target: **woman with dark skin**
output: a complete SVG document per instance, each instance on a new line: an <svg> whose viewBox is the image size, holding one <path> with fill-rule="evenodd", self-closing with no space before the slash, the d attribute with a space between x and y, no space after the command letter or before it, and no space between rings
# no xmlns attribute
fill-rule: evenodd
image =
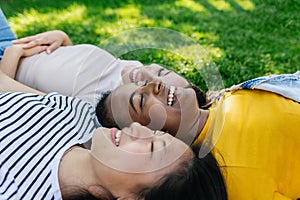
<svg viewBox="0 0 300 200"><path fill-rule="evenodd" d="M299 86L300 77L298 73L285 75L270 76L269 89L282 85L285 90L280 94L260 89L250 89L229 90L220 94L219 98L206 110L199 108L196 99L193 89L170 86L158 80L147 83L129 84L120 87L113 91L100 101L96 110L98 116L107 116L99 119L104 126L117 126L122 127L133 121L138 122L153 129L164 130L180 139L189 145L205 144L211 148L207 149L200 149L199 157L206 156L210 149L214 149L221 154L224 160L225 178L229 199L264 199L271 200L296 199L300 197L299 189L300 183L299 171L300 161L298 154L300 143L299 128L300 118L300 104L292 98L287 98L285 94L290 95L287 91ZM299 100L299 93L293 92ZM261 81L262 77L255 80Z"/></svg>

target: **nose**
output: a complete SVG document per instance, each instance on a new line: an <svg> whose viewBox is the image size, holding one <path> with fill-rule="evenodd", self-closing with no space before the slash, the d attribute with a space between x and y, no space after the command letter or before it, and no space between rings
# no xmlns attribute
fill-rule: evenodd
<svg viewBox="0 0 300 200"><path fill-rule="evenodd" d="M132 136L139 138L148 138L153 137L153 131L146 127L139 124L140 123L135 122L133 123L132 123L130 127L131 135Z"/></svg>
<svg viewBox="0 0 300 200"><path fill-rule="evenodd" d="M156 95L158 95L160 92L162 88L162 84L163 85L161 80L160 79L156 79L154 80L153 80L145 85L141 87L141 91L147 93L152 93Z"/></svg>

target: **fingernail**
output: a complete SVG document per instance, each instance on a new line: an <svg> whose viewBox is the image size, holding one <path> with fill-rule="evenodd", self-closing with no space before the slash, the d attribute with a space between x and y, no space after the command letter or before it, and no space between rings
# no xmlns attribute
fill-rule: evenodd
<svg viewBox="0 0 300 200"><path fill-rule="evenodd" d="M46 52L48 53L46 54L48 54L52 53L51 52L50 48L49 50L48 48Z"/></svg>

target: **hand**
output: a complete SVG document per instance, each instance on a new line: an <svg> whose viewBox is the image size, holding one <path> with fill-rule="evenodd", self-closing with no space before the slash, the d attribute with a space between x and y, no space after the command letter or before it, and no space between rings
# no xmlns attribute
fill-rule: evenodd
<svg viewBox="0 0 300 200"><path fill-rule="evenodd" d="M40 46L44 46L47 45L45 49L48 54L52 52L58 48L58 47L63 46L72 45L72 43L70 39L66 33L62 31L56 30L52 30L54 31L49 31L32 36L27 37L19 39L13 41L13 44L22 44L24 49L29 49Z"/></svg>
<svg viewBox="0 0 300 200"><path fill-rule="evenodd" d="M13 45L9 47L8 47L5 51L6 54L14 56L15 57L13 58L18 60L22 57L26 57L34 55L40 53L44 51L49 47L47 46L36 46L29 48L24 48L24 46L22 45Z"/></svg>
<svg viewBox="0 0 300 200"><path fill-rule="evenodd" d="M0 70L1 70L8 76L13 79L15 78L18 67L19 62L22 57L30 56L44 51L46 50L47 46L36 46L28 49L24 49L22 45L14 45L7 47L5 51L4 52L1 63L0 64Z"/></svg>
<svg viewBox="0 0 300 200"><path fill-rule="evenodd" d="M48 50L46 49L50 47L46 46L36 46L29 48L23 48L25 47L21 45L20 48L22 48L22 57L28 57L42 52ZM16 44L15 46L17 46Z"/></svg>

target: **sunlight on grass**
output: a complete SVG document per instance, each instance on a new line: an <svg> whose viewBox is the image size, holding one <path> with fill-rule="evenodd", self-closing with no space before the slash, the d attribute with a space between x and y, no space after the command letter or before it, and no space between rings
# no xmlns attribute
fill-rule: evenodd
<svg viewBox="0 0 300 200"><path fill-rule="evenodd" d="M133 5L130 5L128 6L116 9L109 8L104 11L105 14L116 15L117 17L124 18L139 18L140 16L140 9Z"/></svg>
<svg viewBox="0 0 300 200"><path fill-rule="evenodd" d="M137 28L141 26L154 26L156 20L147 18L147 17L140 14L140 8L136 6L132 5L128 5L128 6L116 9L107 8L104 12L107 16L108 15L114 16L117 20L114 22L104 22L96 28L95 32L99 34L112 35L118 34L120 32L130 29ZM163 25L167 26L171 24L172 23L168 20L164 20L163 22L162 20Z"/></svg>
<svg viewBox="0 0 300 200"><path fill-rule="evenodd" d="M208 0L208 2L218 10L227 11L231 11L232 9L231 5L227 2L223 0Z"/></svg>
<svg viewBox="0 0 300 200"><path fill-rule="evenodd" d="M40 24L45 26L54 27L61 23L69 23L71 24L75 22L81 21L83 15L86 11L86 7L77 4L73 4L67 8L59 11L55 10L45 14L46 13L40 13L38 10L34 9L27 10L23 13L18 14L18 16L9 19L9 22L12 28L16 33L20 32L24 30L24 28L29 29L32 27L32 24Z"/></svg>
<svg viewBox="0 0 300 200"><path fill-rule="evenodd" d="M224 78L227 87L248 79L271 73L292 73L300 69L299 42L299 15L297 11L300 7L297 0L291 1L285 0L185 0L161 1L157 0L145 1L103 1L79 0L57 1L8 0L0 2L1 8L7 16L9 23L19 38L53 29L59 29L65 31L70 37L74 44L92 44L101 46L106 40L127 30L154 27L165 28L183 33L199 44L207 51L207 55L215 62ZM205 83L195 69L193 62L182 57L180 51L191 52L197 58L199 51L188 45L184 45L174 52L165 53L168 48L160 49L140 49L136 52L124 55L122 59L137 59L147 63L155 62L174 67L175 70L181 73L196 84L205 88ZM125 42L128 46L138 42L136 36ZM151 41L159 38L149 38L145 36L141 39ZM167 41L170 35L166 38L159 39L159 43ZM196 60L198 65L206 62L202 59ZM179 41L175 40L171 43L177 45ZM116 41L115 45L123 41Z"/></svg>
<svg viewBox="0 0 300 200"><path fill-rule="evenodd" d="M211 41L218 41L220 37L217 35L211 32L205 32L207 33L201 32L202 33L194 31L191 35L191 37L197 40L197 41L202 39L205 38L210 40Z"/></svg>
<svg viewBox="0 0 300 200"><path fill-rule="evenodd" d="M254 3L250 0L235 0L235 2L245 10L254 10L255 8L255 7Z"/></svg>
<svg viewBox="0 0 300 200"><path fill-rule="evenodd" d="M175 4L177 6L179 6L187 8L193 11L200 12L206 11L206 9L201 5L196 2L195 2L192 0L178 0L180 1L176 1Z"/></svg>

